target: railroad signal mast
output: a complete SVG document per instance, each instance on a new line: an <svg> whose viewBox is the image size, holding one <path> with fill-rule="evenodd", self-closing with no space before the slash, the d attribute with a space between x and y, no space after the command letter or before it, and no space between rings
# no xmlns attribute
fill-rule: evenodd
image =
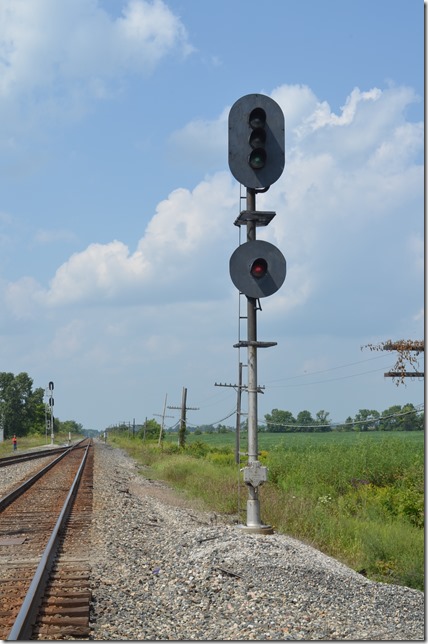
<svg viewBox="0 0 428 644"><path fill-rule="evenodd" d="M54 400L53 395L54 385L53 381L49 381L48 387L45 391L45 396L47 397L48 401L45 407L46 436L46 443L48 434L50 431L51 445L53 445L54 441L54 421L53 412Z"/></svg>
<svg viewBox="0 0 428 644"><path fill-rule="evenodd" d="M259 94L249 94L237 100L230 110L228 123L229 135L229 167L236 180L246 187L246 206L234 223L238 226L246 226L248 240L236 249L230 259L229 268L232 281L238 290L247 297L247 340L238 342L234 347L247 347L248 378L248 462L243 471L244 481L248 488L247 521L241 528L249 532L261 534L272 534L273 528L262 523L260 515L259 486L267 480L267 468L258 461L257 408L257 349L275 346L277 342L261 342L257 340L257 311L260 307L259 299L273 294L282 286L286 275L286 261L280 250L268 242L256 240L256 227L267 226L277 213L270 211L256 211L256 193L267 191L272 184L278 180L284 170L285 160L285 132L284 115L279 105L270 97Z"/></svg>

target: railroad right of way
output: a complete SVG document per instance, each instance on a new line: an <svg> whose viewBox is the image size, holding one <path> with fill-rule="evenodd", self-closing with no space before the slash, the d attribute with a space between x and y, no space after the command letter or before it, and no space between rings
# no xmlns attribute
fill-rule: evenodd
<svg viewBox="0 0 428 644"><path fill-rule="evenodd" d="M92 605L91 612L91 639L104 640L424 640L424 594L417 590L373 582L313 548L285 535L251 535L239 530L233 518L200 511L164 484L144 478L134 461L121 451L97 442L95 448L91 564Z"/></svg>
<svg viewBox="0 0 428 644"><path fill-rule="evenodd" d="M38 637L42 639L53 629L62 630L60 639L75 639L78 630L82 640L199 640L424 640L424 593L408 588L371 582L337 561L298 541L283 535L253 535L240 530L234 517L205 512L166 485L144 477L144 470L122 451L100 442L94 442L92 477L83 484L87 499L71 517L72 533L62 543L60 573L62 586L70 580L70 589L63 593L63 602L73 614L68 630L57 624L56 609L48 615L50 602L57 604L59 593L51 583L52 600L45 598L48 625L38 628ZM1 468L0 495L38 467L36 461ZM1 555L7 559L9 547L18 555L22 545L3 545ZM89 600L89 619L82 616ZM77 581L81 590L73 589Z"/></svg>

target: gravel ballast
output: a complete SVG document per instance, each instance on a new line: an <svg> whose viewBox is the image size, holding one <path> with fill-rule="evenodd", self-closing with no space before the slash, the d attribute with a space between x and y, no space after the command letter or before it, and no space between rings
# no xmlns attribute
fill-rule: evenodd
<svg viewBox="0 0 428 644"><path fill-rule="evenodd" d="M120 450L99 442L95 445L94 508L91 555L93 598L91 615L92 639L99 640L424 640L424 593L412 589L373 582L313 548L287 536L248 534L233 523L231 518L199 511L164 484L144 478L133 460Z"/></svg>

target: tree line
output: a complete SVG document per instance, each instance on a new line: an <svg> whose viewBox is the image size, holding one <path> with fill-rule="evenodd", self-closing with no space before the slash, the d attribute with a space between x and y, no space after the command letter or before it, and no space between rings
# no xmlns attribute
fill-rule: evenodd
<svg viewBox="0 0 428 644"><path fill-rule="evenodd" d="M318 411L314 418L309 410L302 410L295 417L290 411L277 409L273 409L271 413L264 416L265 424L258 423L258 432L279 433L349 431L359 432L376 431L418 431L424 429L424 413L411 403L403 405L394 405L381 412L368 409L360 409L354 417L349 416L343 423L339 423L331 421L329 412L322 410ZM212 425L200 425L190 430L198 434L205 433L225 433L234 432L236 428L223 425L216 427ZM247 420L241 423L241 431L247 431Z"/></svg>
<svg viewBox="0 0 428 644"><path fill-rule="evenodd" d="M394 405L381 412L376 410L360 409L354 418L350 416L342 423L330 421L330 413L324 410L317 411L314 418L309 410L303 410L295 416L289 411L277 409L273 409L271 413L264 416L265 424L258 423L258 432L280 433L315 432L358 432L381 431L424 431L424 413L411 403L404 405ZM146 420L144 424L138 424L133 427L125 423L109 427L108 432L126 432L142 439L150 439L159 438L161 426L155 419ZM196 435L217 433L221 434L235 432L237 428L221 424L202 424L195 426L187 426L186 434L192 433ZM166 430L166 433L176 433L179 429L175 426ZM247 431L247 420L241 423L241 432Z"/></svg>
<svg viewBox="0 0 428 644"><path fill-rule="evenodd" d="M265 415L266 425L263 431L272 432L309 432L352 431L362 432L373 431L418 431L424 429L424 413L417 409L411 402L405 405L394 405L381 412L368 409L360 409L353 419L350 415L343 423L333 423L329 418L330 414L324 410L317 412L314 419L308 410L300 411L295 418L291 412L277 409L273 409L271 413Z"/></svg>
<svg viewBox="0 0 428 644"><path fill-rule="evenodd" d="M45 392L44 388L33 388L33 380L25 371L16 375L10 372L0 372L0 422L3 427L5 441L14 435L21 437L31 434L39 434L44 435L46 431L46 423L47 405L44 401ZM83 433L82 425L72 420L61 421L54 417L54 433Z"/></svg>

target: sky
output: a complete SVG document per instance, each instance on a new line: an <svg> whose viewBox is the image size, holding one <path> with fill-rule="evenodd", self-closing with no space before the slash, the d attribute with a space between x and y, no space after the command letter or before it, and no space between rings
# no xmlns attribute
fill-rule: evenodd
<svg viewBox="0 0 428 644"><path fill-rule="evenodd" d="M236 390L238 379L239 362L243 362L243 382L247 383L246 350L232 347L246 338L245 303L229 277L229 258L246 234L233 224L242 209L244 190L228 168L228 114L235 101L246 94L263 93L278 102L285 116L285 170L278 181L257 198L257 209L277 212L269 226L257 229L257 238L276 244L287 260L287 276L280 291L263 299L257 315L258 339L278 344L258 351L258 420L275 409L329 413L332 422L341 422L363 409L384 410L393 405L424 403L423 380L410 379L398 387L383 374L394 366L395 354L363 348L389 340L424 338L424 3L420 0L263 0L104 0L2 0L0 7L0 371L29 373L36 389L54 381L54 413L61 421L74 420L86 428L102 430L118 423L159 419L165 406L180 406L184 386L187 390L188 425L235 424ZM179 410L167 409L166 427L175 426L180 416Z"/></svg>

